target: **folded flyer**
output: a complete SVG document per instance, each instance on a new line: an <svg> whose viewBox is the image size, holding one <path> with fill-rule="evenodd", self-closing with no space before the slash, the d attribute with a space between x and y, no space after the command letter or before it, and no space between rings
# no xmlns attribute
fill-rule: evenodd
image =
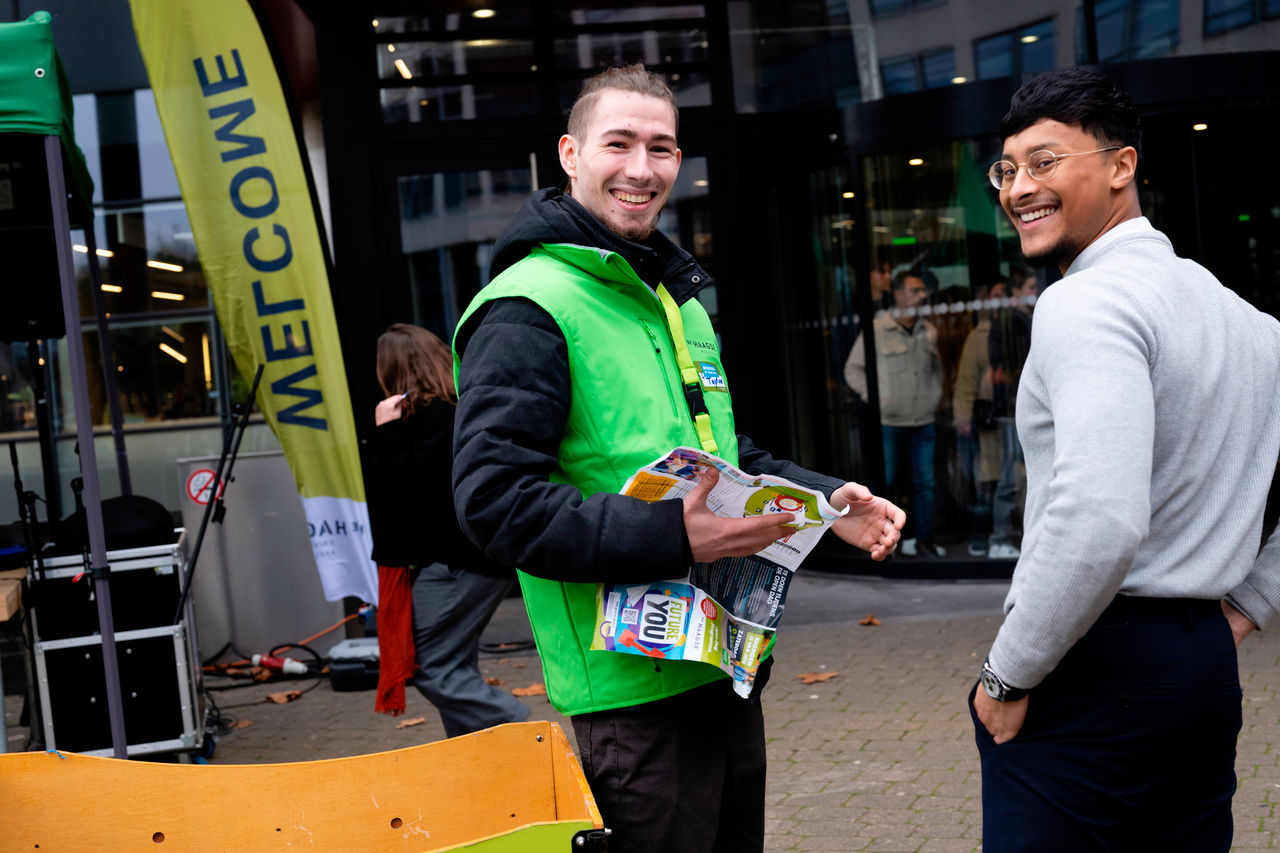
<svg viewBox="0 0 1280 853"><path fill-rule="evenodd" d="M754 555L693 564L687 577L646 584L598 584L596 628L591 649L647 656L656 660L695 660L716 666L732 676L736 693L749 697L762 656L768 649L783 611L792 575L829 527L846 512L833 509L823 495L779 477L747 474L720 458L693 448L679 447L632 475L621 493L647 501L684 499L707 471L714 467L721 477L706 499L709 510L724 518L738 518L781 513L794 513L793 531Z"/></svg>

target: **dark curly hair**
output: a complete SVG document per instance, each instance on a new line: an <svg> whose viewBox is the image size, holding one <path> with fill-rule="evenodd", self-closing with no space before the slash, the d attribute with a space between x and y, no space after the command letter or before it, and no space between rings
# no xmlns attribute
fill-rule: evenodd
<svg viewBox="0 0 1280 853"><path fill-rule="evenodd" d="M1079 67L1039 75L1021 87L1013 96L1010 110L1000 123L999 134L1002 141L1045 119L1050 119L1071 125L1077 125L1105 145L1133 146L1140 162L1142 157L1142 141L1140 115L1131 97L1103 75Z"/></svg>

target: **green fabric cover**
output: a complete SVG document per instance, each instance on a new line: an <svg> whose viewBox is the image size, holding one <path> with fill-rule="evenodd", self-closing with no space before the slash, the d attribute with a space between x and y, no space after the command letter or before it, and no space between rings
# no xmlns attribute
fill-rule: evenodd
<svg viewBox="0 0 1280 853"><path fill-rule="evenodd" d="M554 317L566 339L573 396L552 480L577 487L585 499L598 492L618 493L632 473L678 446L700 446L686 403L664 310L657 296L617 253L569 244L547 244L534 249L531 254L499 275L476 297L459 322L460 328L483 303L506 297L527 297ZM596 585L550 581L518 573L544 670L549 699L560 712L569 715L629 706L664 698L728 676L720 670L701 662L661 661L659 666L646 657L590 649L595 628ZM715 364L721 377L725 376L710 318L695 298L679 308L692 360ZM703 387L720 456L736 466L738 449L729 389ZM461 364L455 349L455 380Z"/></svg>
<svg viewBox="0 0 1280 853"><path fill-rule="evenodd" d="M74 139L72 98L66 75L54 44L50 13L38 10L25 21L0 25L0 132L21 132L40 135L56 135L62 138L69 191L74 183L91 214L94 186L83 157Z"/></svg>

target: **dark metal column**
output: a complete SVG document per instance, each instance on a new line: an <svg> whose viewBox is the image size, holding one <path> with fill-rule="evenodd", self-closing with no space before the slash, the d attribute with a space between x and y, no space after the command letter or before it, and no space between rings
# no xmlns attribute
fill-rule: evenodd
<svg viewBox="0 0 1280 853"><path fill-rule="evenodd" d="M70 239L70 227L60 137L45 136L45 153L51 197L53 222L66 331L68 369L71 377L73 408L75 412L84 487L83 491L91 559L90 569L94 584L102 645L109 719L115 758L127 759L127 743L125 733L103 522L101 512L101 500L88 393L77 289Z"/></svg>
<svg viewBox="0 0 1280 853"><path fill-rule="evenodd" d="M104 379L104 393L108 402L121 491L122 495L131 495L132 491L123 428L123 417L120 405L115 364L109 341L109 329L102 292L102 280L97 251L94 224L91 220L85 226L84 230L87 248L90 279Z"/></svg>

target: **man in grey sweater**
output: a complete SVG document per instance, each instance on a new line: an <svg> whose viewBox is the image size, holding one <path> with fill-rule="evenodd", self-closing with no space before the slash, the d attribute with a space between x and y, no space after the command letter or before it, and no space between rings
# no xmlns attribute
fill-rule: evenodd
<svg viewBox="0 0 1280 853"><path fill-rule="evenodd" d="M1201 266L1176 256L1168 239L1141 216L1135 176L1142 150L1139 116L1130 98L1098 73L1075 69L1040 76L1020 89L1000 127L1004 153L990 173L1031 264L1059 266L1065 277L1040 296L1017 402L1017 428L1025 453L1028 483L1023 549L1005 607L1007 615L970 700L982 762L985 851L1228 851L1231 842L1235 744L1242 720L1236 649L1247 633L1268 623L1280 608L1280 536L1259 551L1264 505L1280 445L1280 323L1245 303Z"/></svg>

